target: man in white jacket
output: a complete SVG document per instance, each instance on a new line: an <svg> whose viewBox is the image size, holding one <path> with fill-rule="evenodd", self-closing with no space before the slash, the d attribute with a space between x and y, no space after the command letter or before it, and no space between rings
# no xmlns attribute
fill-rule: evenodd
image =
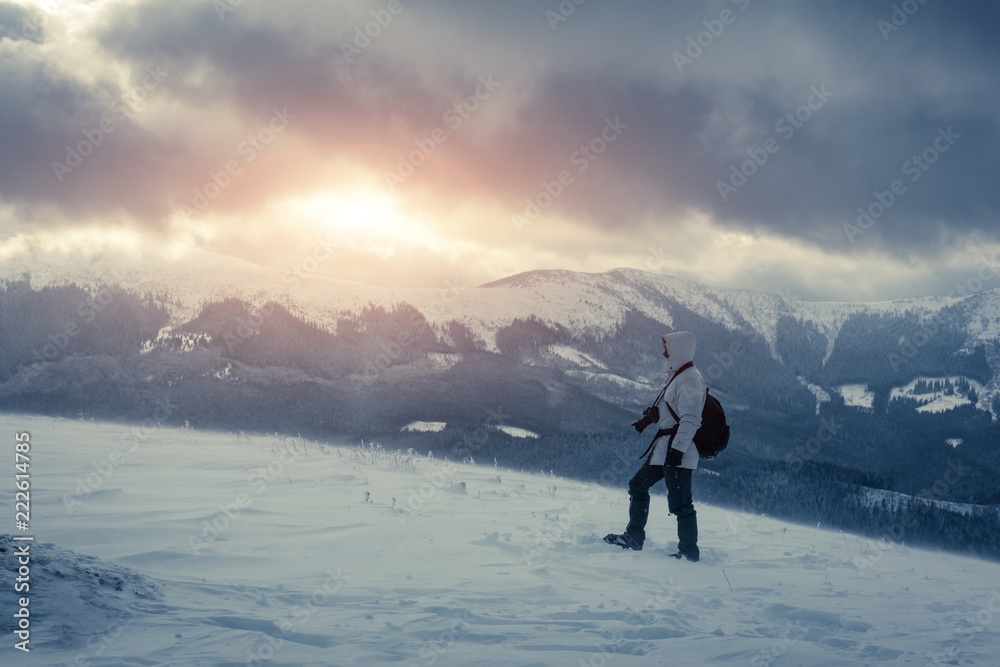
<svg viewBox="0 0 1000 667"><path fill-rule="evenodd" d="M667 486L669 511L677 517L678 550L673 557L699 561L700 553L697 544L698 528L692 498L692 471L697 468L699 457L693 438L700 426L707 390L702 374L694 367L695 339L693 334L685 331L668 334L663 338L667 385L661 399L633 425L640 433L646 425L656 422L659 429L658 435L643 456L645 463L629 482L630 505L628 526L623 534L610 534L603 539L626 549L642 550L650 500L649 489L663 478Z"/></svg>

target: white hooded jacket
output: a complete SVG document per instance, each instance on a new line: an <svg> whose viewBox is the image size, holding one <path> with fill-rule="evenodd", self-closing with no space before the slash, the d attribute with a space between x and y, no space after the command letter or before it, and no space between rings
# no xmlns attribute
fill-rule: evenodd
<svg viewBox="0 0 1000 667"><path fill-rule="evenodd" d="M692 366L684 371L672 381L658 405L660 418L657 428L666 430L674 427L675 421L665 404L670 406L680 419L672 447L684 453L680 467L694 470L698 467L699 455L692 439L701 424L701 418L707 393L705 381L699 370ZM695 350L695 336L685 331L668 334L664 337L669 356L665 361L666 381L673 377L675 372L688 362L693 362ZM664 465L670 436L657 438L649 461L650 465Z"/></svg>

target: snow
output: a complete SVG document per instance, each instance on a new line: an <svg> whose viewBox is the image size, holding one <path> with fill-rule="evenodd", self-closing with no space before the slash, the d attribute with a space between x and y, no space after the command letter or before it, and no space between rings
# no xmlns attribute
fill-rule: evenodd
<svg viewBox="0 0 1000 667"><path fill-rule="evenodd" d="M818 385L810 383L800 376L798 377L799 382L810 390L816 398L816 407L815 409L817 416L820 412L821 404L825 402L830 402L831 398L828 392Z"/></svg>
<svg viewBox="0 0 1000 667"><path fill-rule="evenodd" d="M874 393L868 390L867 385L861 384L850 384L839 387L838 390L845 402L846 406L853 407L872 408L874 404Z"/></svg>
<svg viewBox="0 0 1000 667"><path fill-rule="evenodd" d="M970 405L971 403L967 398L955 395L949 396L942 395L936 398L932 401L917 408L917 412L932 413L940 413L965 405Z"/></svg>
<svg viewBox="0 0 1000 667"><path fill-rule="evenodd" d="M591 356L576 349L565 345L549 345L549 352L564 359L582 368L595 368L606 371L608 368L604 363Z"/></svg>
<svg viewBox="0 0 1000 667"><path fill-rule="evenodd" d="M402 427L401 431L418 432L440 432L444 430L446 426L446 422L415 421Z"/></svg>
<svg viewBox="0 0 1000 667"><path fill-rule="evenodd" d="M427 357L433 369L439 371L449 370L463 359L463 355L452 353L428 353Z"/></svg>
<svg viewBox="0 0 1000 667"><path fill-rule="evenodd" d="M567 376L582 378L591 384L591 389L599 394L602 388L608 390L607 395L612 396L624 389L641 392L657 391L656 386L652 381L641 382L612 373L594 373L586 371L567 371Z"/></svg>
<svg viewBox="0 0 1000 667"><path fill-rule="evenodd" d="M495 428L513 437L522 438L538 438L539 434L523 428L504 425L496 425Z"/></svg>
<svg viewBox="0 0 1000 667"><path fill-rule="evenodd" d="M137 427L0 414L0 431L31 433L32 517L32 653L16 662L34 665L529 665L929 665L936 655L953 664L996 665L1000 658L1000 564L893 545L698 504L702 563L679 562L666 557L677 545L664 496L654 495L646 549L638 553L611 548L596 537L623 528L629 504L625 489L588 485L567 479L448 462L440 459L282 437ZM9 583L0 588L0 602L9 628L14 593ZM14 456L2 456L0 477L12 481ZM0 495L13 508L13 485L7 482ZM14 568L8 551L0 552L5 571Z"/></svg>
<svg viewBox="0 0 1000 667"><path fill-rule="evenodd" d="M960 383L967 383L976 393L978 397L977 408L986 411L991 411L992 394L980 383L964 376L951 376L947 377L917 377L905 386L891 389L890 400L901 398L918 400L922 404L917 408L918 412L940 413L960 406L972 404L967 397L956 393L946 394L944 390L921 393L917 393L916 386L919 382L932 383L937 382L943 385L950 384L954 386Z"/></svg>
<svg viewBox="0 0 1000 667"><path fill-rule="evenodd" d="M171 317L170 327L192 319L206 302L234 295L258 307L271 300L282 304L304 319L333 333L342 312L357 312L369 304L389 309L406 302L414 306L435 326L455 320L467 326L489 351L496 352L496 331L517 319L540 317L546 324L562 326L575 335L605 336L614 331L631 310L663 324L665 333L673 328L673 318L665 298L674 299L695 313L734 331L748 327L766 338L776 359L776 326L782 315L813 323L828 340L827 358L845 321L857 313L901 314L909 310L927 319L948 306L961 305L970 321L970 346L995 340L1000 326L1000 288L964 297L926 297L874 303L808 302L778 295L704 285L675 276L651 273L634 269L617 269L602 273L537 270L478 287L458 285L449 281L438 287L416 289L384 288L310 274L303 276L206 251L189 249L177 259L168 259L148 251L145 255L112 253L78 257L37 252L0 261L0 281L17 279L30 272L32 288L75 283L96 292L101 284L120 284L139 294L169 295L172 299L164 303ZM574 362L602 363L568 347L553 351Z"/></svg>

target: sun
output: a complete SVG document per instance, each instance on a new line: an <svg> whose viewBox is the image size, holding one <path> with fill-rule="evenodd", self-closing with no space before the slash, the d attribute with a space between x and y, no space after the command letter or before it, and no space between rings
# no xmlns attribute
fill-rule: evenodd
<svg viewBox="0 0 1000 667"><path fill-rule="evenodd" d="M390 194L373 189L353 189L348 191L327 191L294 197L288 200L282 207L296 223L314 226L330 232L360 236L396 237L402 234L412 234L416 223L402 208L398 200Z"/></svg>

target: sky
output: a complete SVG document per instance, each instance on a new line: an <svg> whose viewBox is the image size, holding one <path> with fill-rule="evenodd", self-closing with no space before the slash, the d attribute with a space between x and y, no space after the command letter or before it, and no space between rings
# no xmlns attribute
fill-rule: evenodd
<svg viewBox="0 0 1000 667"><path fill-rule="evenodd" d="M995 2L711 0L697 3L593 0L390 0L324 2L244 0L0 1L0 260L29 253L163 253L180 260L194 248L229 255L284 270L306 266L320 275L390 287L474 286L530 269L597 271L628 267L805 299L870 301L1000 287L997 180L994 160L1000 151L999 7Z"/></svg>

